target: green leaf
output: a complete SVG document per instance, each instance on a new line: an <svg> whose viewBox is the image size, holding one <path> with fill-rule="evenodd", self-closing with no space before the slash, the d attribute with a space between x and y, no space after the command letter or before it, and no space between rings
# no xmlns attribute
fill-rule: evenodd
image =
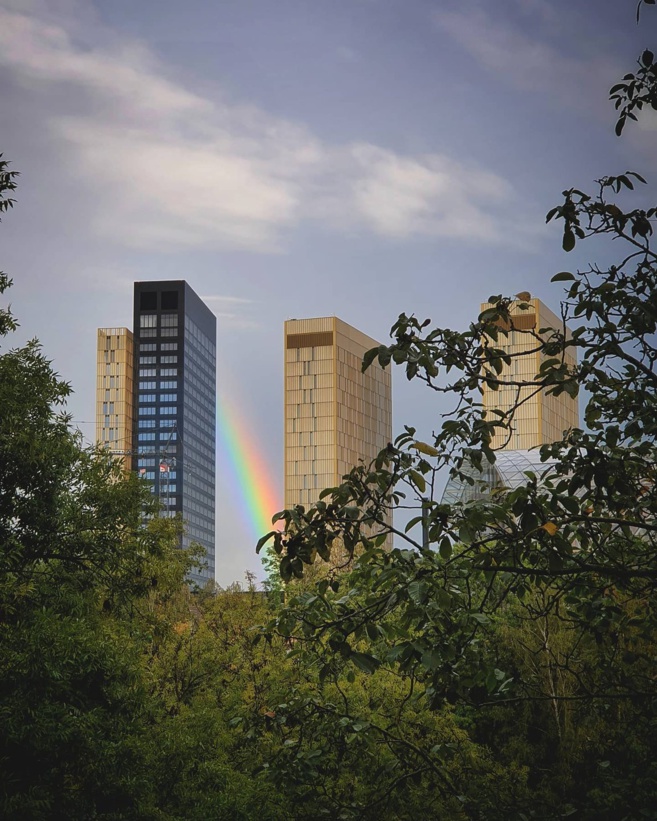
<svg viewBox="0 0 657 821"><path fill-rule="evenodd" d="M574 280L577 278L570 272L566 271L562 271L553 276L551 279L552 282L567 281Z"/></svg>
<svg viewBox="0 0 657 821"><path fill-rule="evenodd" d="M422 516L415 516L406 524L404 532L407 533L414 527L422 521L424 517Z"/></svg>
<svg viewBox="0 0 657 821"><path fill-rule="evenodd" d="M271 531L260 538L257 543L256 548L256 553L259 553L262 548L276 533L276 531Z"/></svg>
<svg viewBox="0 0 657 821"><path fill-rule="evenodd" d="M426 482L423 476L418 471L413 469L409 471L409 476L410 476L420 492L420 493L424 493L426 489Z"/></svg>
<svg viewBox="0 0 657 821"><path fill-rule="evenodd" d="M420 441L416 441L412 446L419 452L424 454L428 456L436 457L439 455L439 451L434 447L426 443Z"/></svg>
<svg viewBox="0 0 657 821"><path fill-rule="evenodd" d="M377 670L381 663L378 659L368 654L355 651L351 653L350 657L354 664L362 671L371 675Z"/></svg>
<svg viewBox="0 0 657 821"><path fill-rule="evenodd" d="M414 579L408 586L408 591L409 597L416 605L422 605L426 599L427 585L424 583Z"/></svg>
<svg viewBox="0 0 657 821"><path fill-rule="evenodd" d="M362 372L365 372L371 365L376 358L379 352L378 348L374 348L367 351L364 355L361 368Z"/></svg>
<svg viewBox="0 0 657 821"><path fill-rule="evenodd" d="M442 558L447 561L451 558L452 554L452 545L450 540L448 537L444 537L441 541L439 549L439 553Z"/></svg>

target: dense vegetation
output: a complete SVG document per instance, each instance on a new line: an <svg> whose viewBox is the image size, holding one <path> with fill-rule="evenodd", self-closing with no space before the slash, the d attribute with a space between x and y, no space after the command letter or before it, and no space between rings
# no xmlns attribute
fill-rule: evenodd
<svg viewBox="0 0 657 821"><path fill-rule="evenodd" d="M446 506L431 496L437 470L472 478L472 468L495 459L490 435L513 418L483 416L479 390L500 388L503 328L511 302L501 297L462 334L402 315L393 328L393 344L371 352L366 362L396 363L431 390L454 395L456 408L430 442L419 441L409 428L370 466L359 467L309 511L299 508L281 514L287 532L269 534L285 585L267 596L252 589L190 592L183 580L195 556L176 549L179 522L159 517L147 488L97 450L84 448L63 409L70 388L56 375L36 340L0 356L0 816L14 819L404 819L657 818L656 587L657 257L650 244L656 210L622 208L617 197L644 183L637 173L602 178L594 197L572 189L547 218L563 220L565 251L582 239L612 236L625 249L612 264L556 275L568 288L562 310L573 332L568 338L560 327L534 337L544 361L534 389L585 394L585 426L543 450L552 465L546 477L528 476L526 486L473 504ZM643 52L638 70L612 89L621 127L646 105L657 109L657 74L651 52ZM386 552L370 526L386 527L386 512L403 501L419 508L405 531L395 531L396 548ZM339 546L357 557L349 572L304 572ZM0 215L11 208L17 177L0 157ZM16 320L3 308L0 333L9 342ZM567 368L565 349L577 349L579 366ZM12 283L0 273L0 293Z"/></svg>

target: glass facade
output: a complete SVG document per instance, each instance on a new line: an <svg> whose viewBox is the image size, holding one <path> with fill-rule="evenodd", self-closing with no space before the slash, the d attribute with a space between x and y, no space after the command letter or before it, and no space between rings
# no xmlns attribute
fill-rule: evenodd
<svg viewBox="0 0 657 821"><path fill-rule="evenodd" d="M535 393L533 387L518 388L512 384L495 391L485 388L483 396L484 407L488 410L497 409L508 412L516 403L523 403L516 409L511 431L497 431L492 443L493 447L511 450L526 450L559 440L565 430L579 425L578 400L564 393L557 397L541 392ZM539 300L530 298L524 302L530 306L528 310L521 310L518 302L512 304L510 310L513 322L506 336L500 335L495 345L510 354L512 358L510 365L504 364L499 377L502 381L532 381L538 373L543 359L537 348L536 335L540 329L547 328L561 329L562 321ZM569 349L566 353L566 363L574 367L576 362L573 352ZM482 311L492 307L492 303L481 304Z"/></svg>
<svg viewBox="0 0 657 821"><path fill-rule="evenodd" d="M315 502L324 488L339 484L343 476L362 461L369 463L392 439L391 373L374 363L364 375L360 370L364 353L379 343L335 317L286 321L285 329L285 508L300 504L306 506Z"/></svg>
<svg viewBox="0 0 657 821"><path fill-rule="evenodd" d="M190 579L201 586L215 577L215 430L216 408L216 318L185 281L135 282L134 301L134 319L135 337L134 367L137 374L136 407L133 435L136 442L135 469L145 478L151 481L153 490L160 498L163 515L181 514L185 524L182 547L196 542L204 548L206 567L194 570Z"/></svg>

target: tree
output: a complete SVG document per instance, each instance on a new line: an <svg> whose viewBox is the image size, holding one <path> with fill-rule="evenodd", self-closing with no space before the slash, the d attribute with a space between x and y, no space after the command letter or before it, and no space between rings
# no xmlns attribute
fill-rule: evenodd
<svg viewBox="0 0 657 821"><path fill-rule="evenodd" d="M374 675L385 669L418 682L432 710L453 710L472 727L472 735L507 761L528 766L536 800L531 811L550 817L569 808L581 818L653 817L657 773L644 762L655 758L657 715L655 658L657 570L657 374L657 255L650 245L657 208L626 208L623 198L646 180L634 172L600 178L594 196L571 188L546 220L563 220L563 249L570 252L578 241L611 236L624 250L613 263L555 275L553 281L567 283L562 315L572 334L559 327L532 334L543 365L533 382L511 381L502 372L512 357L498 344L509 328L511 299L498 295L465 333L431 326L430 321L402 314L391 330L393 343L368 352L363 369L376 359L384 368L394 362L433 391L454 397L454 407L431 442L422 442L409 427L371 465L354 468L339 487L326 490L316 505L281 512L287 531L263 537L285 561L286 575L297 574L337 543L358 557L353 572L296 591L269 630L293 638L307 658L330 659L333 654ZM470 484L483 465L495 462L493 431L510 428L515 410L487 417L481 402L481 390L508 387L585 396L585 429L567 430L561 440L541 449L546 470L528 474L524 486L467 504L441 504L432 491L439 470ZM628 75L609 92L619 108L617 134L644 104L654 105L657 83L652 51L643 51L636 75ZM387 513L414 498L417 512L403 532L387 525ZM464 796L467 817L509 817L509 806L486 815L474 797ZM437 768L446 764L442 750L427 752ZM395 534L395 550L382 548L387 531ZM564 354L575 349L580 364L570 368ZM519 802L513 810L527 818L531 810Z"/></svg>

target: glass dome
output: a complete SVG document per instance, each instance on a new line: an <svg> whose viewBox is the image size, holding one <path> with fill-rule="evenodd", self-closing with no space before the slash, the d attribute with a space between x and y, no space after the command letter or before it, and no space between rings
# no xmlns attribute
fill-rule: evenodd
<svg viewBox="0 0 657 821"><path fill-rule="evenodd" d="M488 498L493 490L502 488L510 490L527 483L526 472L530 471L540 476L546 472L554 460L541 461L539 448L530 450L512 450L496 452L496 461L493 465L485 463L481 472L472 467L465 471L473 480L473 485L462 479L452 478L448 481L441 500L443 504L463 504Z"/></svg>

